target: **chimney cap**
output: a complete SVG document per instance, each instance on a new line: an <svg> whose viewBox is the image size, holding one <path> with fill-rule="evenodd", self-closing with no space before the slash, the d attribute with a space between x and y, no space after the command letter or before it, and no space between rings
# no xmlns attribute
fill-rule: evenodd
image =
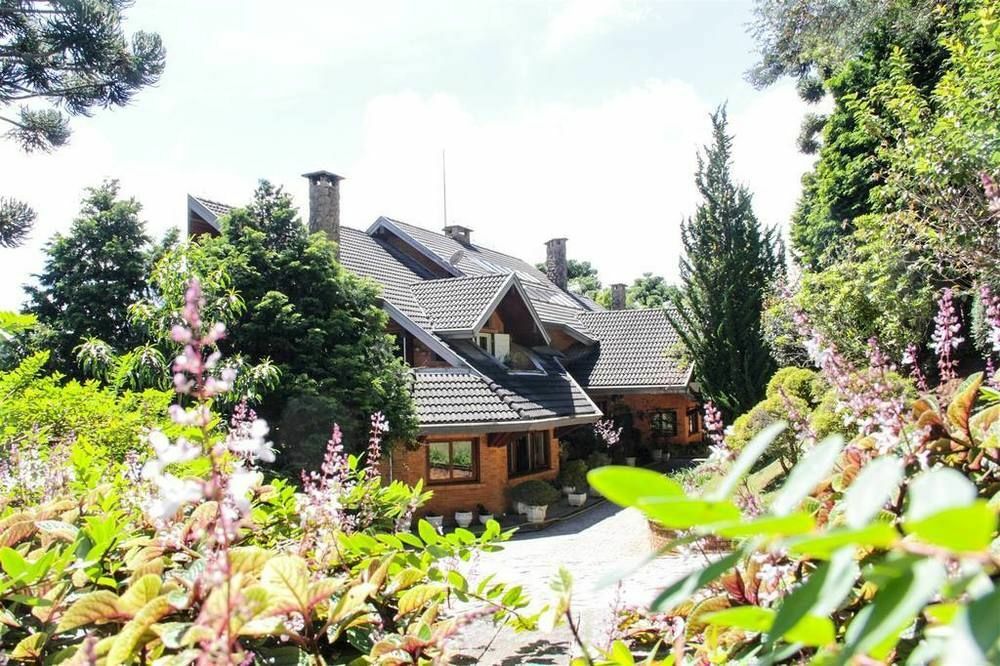
<svg viewBox="0 0 1000 666"><path fill-rule="evenodd" d="M301 175L307 178L311 181L317 180L324 177L334 180L335 182L344 179L344 177L334 173L324 170L320 170L316 171L310 172Z"/></svg>
<svg viewBox="0 0 1000 666"><path fill-rule="evenodd" d="M556 237L545 241L545 245L562 241L564 242L568 240L566 237Z"/></svg>
<svg viewBox="0 0 1000 666"><path fill-rule="evenodd" d="M474 230L463 225L455 224L444 226L443 230L446 232L454 231L463 232L470 232Z"/></svg>

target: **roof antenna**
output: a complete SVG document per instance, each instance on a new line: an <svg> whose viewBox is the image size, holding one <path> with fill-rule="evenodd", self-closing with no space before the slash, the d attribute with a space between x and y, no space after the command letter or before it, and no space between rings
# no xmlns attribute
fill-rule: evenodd
<svg viewBox="0 0 1000 666"><path fill-rule="evenodd" d="M442 185L443 207L443 226L448 227L447 204L446 170L446 160L445 149L442 149L441 155L442 165Z"/></svg>

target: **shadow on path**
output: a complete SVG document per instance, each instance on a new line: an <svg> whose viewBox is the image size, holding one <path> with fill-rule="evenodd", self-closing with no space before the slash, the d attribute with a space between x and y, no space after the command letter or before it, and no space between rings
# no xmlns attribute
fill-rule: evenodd
<svg viewBox="0 0 1000 666"><path fill-rule="evenodd" d="M515 653L511 654L498 663L498 666L517 666L523 664L559 664L566 663L571 647L568 641L553 642L545 639L540 639L518 647ZM452 665L468 666L481 663L478 657L466 655L458 655L449 660Z"/></svg>

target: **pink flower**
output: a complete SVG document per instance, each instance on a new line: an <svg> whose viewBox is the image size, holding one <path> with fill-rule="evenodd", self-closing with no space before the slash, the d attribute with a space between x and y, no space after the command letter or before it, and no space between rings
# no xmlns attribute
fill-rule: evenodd
<svg viewBox="0 0 1000 666"><path fill-rule="evenodd" d="M935 329L932 336L933 346L938 357L939 378L941 382L946 382L954 379L956 375L957 360L953 359L951 355L953 350L957 349L965 339L957 334L962 330L953 300L953 294L951 288L944 288L938 303L938 311L935 317Z"/></svg>

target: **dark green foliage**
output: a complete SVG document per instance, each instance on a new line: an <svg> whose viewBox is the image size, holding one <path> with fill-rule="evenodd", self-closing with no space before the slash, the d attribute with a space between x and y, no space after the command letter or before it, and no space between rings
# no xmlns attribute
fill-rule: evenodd
<svg viewBox="0 0 1000 666"><path fill-rule="evenodd" d="M588 469L587 462L578 459L576 460L569 460L562 463L558 479L558 486L574 488L578 492L586 492L587 488L587 481L586 476Z"/></svg>
<svg viewBox="0 0 1000 666"><path fill-rule="evenodd" d="M251 204L224 218L222 236L201 241L201 247L189 255L197 264L191 267L196 274L227 273L227 287L241 298L245 307L229 320L229 334L221 345L227 353L238 353L253 364L268 359L281 371L278 386L259 401L258 411L269 420L286 449L290 467L308 462L311 467L319 460L334 421L341 423L348 443L365 442L370 414L380 410L390 419L390 439L408 441L415 433L415 419L407 389L408 375L402 363L394 357L393 348L385 332L387 319L379 304L377 287L350 274L335 260L335 246L322 234L308 235L287 193L262 181Z"/></svg>
<svg viewBox="0 0 1000 666"><path fill-rule="evenodd" d="M627 289L627 306L637 308L653 308L662 307L673 299L679 297L680 293L676 286L670 284L661 276L650 273L644 273L641 277L636 279Z"/></svg>
<svg viewBox="0 0 1000 666"><path fill-rule="evenodd" d="M512 499L517 502L521 502L530 506L546 506L558 502L561 496L560 492L550 483L546 481L536 479L523 482L511 488L510 493Z"/></svg>
<svg viewBox="0 0 1000 666"><path fill-rule="evenodd" d="M597 269L588 261L580 261L572 259L567 259L567 286L569 291L594 299L602 288ZM546 265L543 261L535 265L542 273L546 272Z"/></svg>
<svg viewBox="0 0 1000 666"><path fill-rule="evenodd" d="M0 120L11 127L5 136L17 142L25 151L47 151L66 143L70 135L68 115L89 115L94 107L124 106L136 91L157 81L164 68L165 51L157 34L144 32L134 33L130 43L122 29L122 11L131 3L126 0L0 0ZM14 247L23 242L35 214L23 203L0 199L0 247ZM47 109L30 105L38 103L48 104Z"/></svg>
<svg viewBox="0 0 1000 666"><path fill-rule="evenodd" d="M696 213L681 226L685 255L681 262L682 292L671 299L677 309L670 317L694 363L696 377L705 396L713 400L729 416L746 411L762 397L764 386L774 369L774 362L767 350L761 333L761 312L767 291L784 270L781 244L775 230L762 227L752 212L750 192L733 182L731 171L731 138L728 134L724 107L712 115L713 141L699 157L696 183L703 200Z"/></svg>
<svg viewBox="0 0 1000 666"><path fill-rule="evenodd" d="M35 218L35 212L28 206L22 202L4 197L0 197L0 248L12 248L20 246L26 240Z"/></svg>
<svg viewBox="0 0 1000 666"><path fill-rule="evenodd" d="M86 338L98 338L115 350L128 350L142 343L141 335L128 321L128 307L146 293L152 246L139 215L142 206L133 199L120 199L117 181L108 181L98 187L88 189L82 204L80 216L74 221L67 235L56 234L46 246L46 259L42 272L34 276L39 284L25 286L29 299L27 311L36 315L43 330L44 345L52 349L52 366L68 376L81 376L74 349Z"/></svg>

